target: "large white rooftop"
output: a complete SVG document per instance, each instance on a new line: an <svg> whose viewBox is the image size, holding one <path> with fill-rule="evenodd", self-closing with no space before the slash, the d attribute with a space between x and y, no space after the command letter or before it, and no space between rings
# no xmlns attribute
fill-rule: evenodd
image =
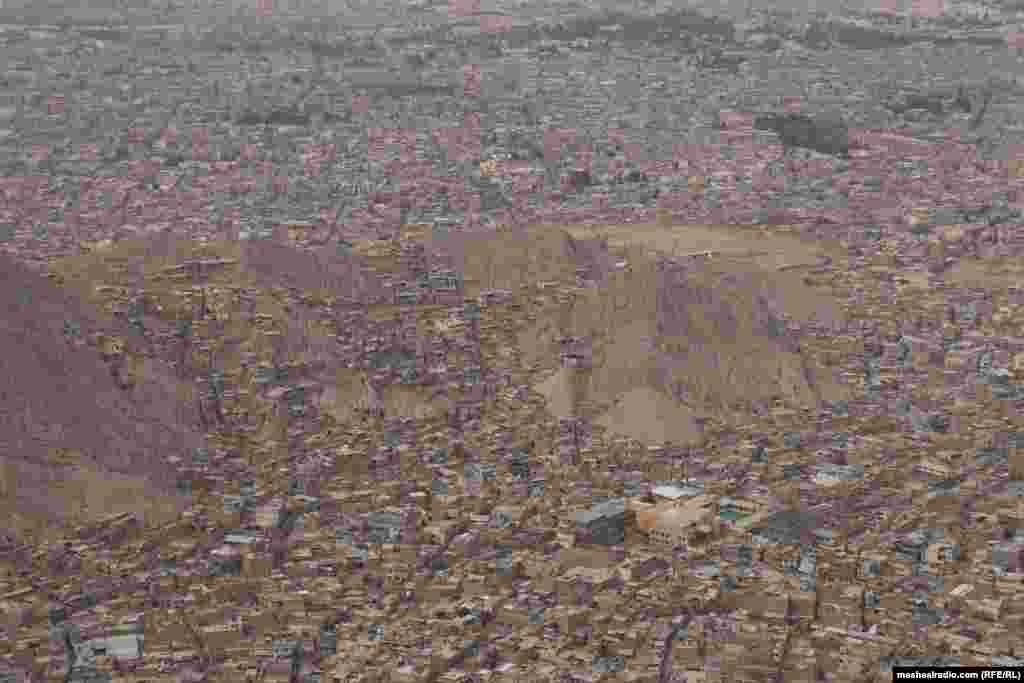
<svg viewBox="0 0 1024 683"><path fill-rule="evenodd" d="M662 485L652 488L653 496L674 500L694 495L698 492L688 488L685 489L680 487L669 485Z"/></svg>

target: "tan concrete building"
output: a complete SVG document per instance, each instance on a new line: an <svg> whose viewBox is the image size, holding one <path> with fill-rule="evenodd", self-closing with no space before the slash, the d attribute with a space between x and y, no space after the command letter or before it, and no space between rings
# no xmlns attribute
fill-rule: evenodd
<svg viewBox="0 0 1024 683"><path fill-rule="evenodd" d="M699 495L682 502L668 502L637 511L637 529L654 543L667 546L672 546L691 542L695 533L707 533L711 531L711 523L716 513L715 497L708 495Z"/></svg>

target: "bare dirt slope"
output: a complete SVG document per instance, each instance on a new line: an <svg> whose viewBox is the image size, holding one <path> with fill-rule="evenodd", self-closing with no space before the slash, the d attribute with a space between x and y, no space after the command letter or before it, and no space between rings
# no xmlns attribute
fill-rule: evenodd
<svg viewBox="0 0 1024 683"><path fill-rule="evenodd" d="M384 259L372 254L388 245L359 243L351 254L339 253L335 244L302 250L283 236L250 242L226 241L199 243L165 231L125 240L94 252L62 260L52 268L67 289L80 293L98 307L109 303L109 290L96 290L100 283L125 291L144 291L153 308L152 324L168 326L181 319L194 319L212 334L209 362L239 382L238 390L245 396L236 407L258 421L274 424L274 402L267 399L265 389L254 383L254 366L303 363L303 377L292 373L291 380L311 381L321 410L341 423L361 418L368 408L367 373L340 365L334 324L315 303L334 299L369 307L389 291L381 287L382 274L376 270ZM448 404L430 389L401 384L380 387L376 395L385 414L422 418L444 413ZM190 355L181 376L203 374L205 360ZM185 301L195 299L189 292L201 291L210 312L202 317ZM223 264L194 271L185 266L198 262ZM250 359L243 369L241 361L243 354Z"/></svg>
<svg viewBox="0 0 1024 683"><path fill-rule="evenodd" d="M613 248L635 245L654 252L679 255L712 251L725 256L740 257L764 268L775 268L787 265L812 264L830 251L830 247L800 238L796 234L765 226L727 225L686 225L654 223L637 223L624 225L570 226L566 232L578 239L597 236L605 237Z"/></svg>
<svg viewBox="0 0 1024 683"><path fill-rule="evenodd" d="M195 433L183 422L174 382L157 362L140 362L134 370L136 383L133 388L120 389L96 350L83 343L86 336L111 329L88 304L22 265L5 258L0 261L0 307L3 311L0 334L3 385L0 420L0 503L8 527L24 533L42 532L54 526L132 510L155 524L176 513L183 501L174 493L166 458L200 444ZM69 335L67 323L79 332Z"/></svg>
<svg viewBox="0 0 1024 683"><path fill-rule="evenodd" d="M481 286L517 290L521 285L543 281L569 283L579 271L592 281L569 300L531 310L533 320L523 321L517 337L524 363L549 370L535 389L547 399L549 409L558 416L569 416L576 408L615 431L649 442L698 440L697 417L713 417L732 424L746 421L754 403L777 399L803 406L847 397L847 389L829 372L804 357L794 336L785 329L784 319L836 323L842 314L832 297L806 284L797 266L812 266L826 255L825 251L791 236L750 229L680 226L673 228L656 226L562 229L542 225L522 235L473 236L449 251L456 265ZM583 372L559 367L559 340L564 335L588 338L590 367ZM664 258L713 251L711 259Z"/></svg>
<svg viewBox="0 0 1024 683"><path fill-rule="evenodd" d="M334 373L333 381L328 381L319 407L340 423L358 420L370 407L367 398L366 373L358 370L339 368ZM428 387L393 384L379 389L379 405L386 415L421 420L431 419L443 414L448 406L447 401Z"/></svg>
<svg viewBox="0 0 1024 683"><path fill-rule="evenodd" d="M995 258L991 259L960 259L946 275L946 281L955 286L985 288L989 289L1018 286L1024 274L1024 266L1015 259L1005 258Z"/></svg>

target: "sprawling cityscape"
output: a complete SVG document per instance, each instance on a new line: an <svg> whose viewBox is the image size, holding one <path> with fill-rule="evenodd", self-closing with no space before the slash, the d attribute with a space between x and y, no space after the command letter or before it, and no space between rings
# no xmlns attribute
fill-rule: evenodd
<svg viewBox="0 0 1024 683"><path fill-rule="evenodd" d="M4 381L0 409L0 681L431 683L892 681L894 667L1024 667L1024 289L1024 82L1024 5L936 0L786 9L753 3L403 3L101 4L72 7L51 1L0 6L4 88L0 92L0 250Z"/></svg>

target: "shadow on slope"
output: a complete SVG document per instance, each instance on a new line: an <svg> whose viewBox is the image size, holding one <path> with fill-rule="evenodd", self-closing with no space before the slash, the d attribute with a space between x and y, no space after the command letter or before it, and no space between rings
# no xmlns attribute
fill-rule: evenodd
<svg viewBox="0 0 1024 683"><path fill-rule="evenodd" d="M303 251L288 244L270 240L259 240L246 243L239 248L240 264L244 275L260 286L277 286L292 287L309 292L323 292L351 302L370 304L385 298L386 293L378 277L357 254L339 254L334 246L321 247L311 251Z"/></svg>
<svg viewBox="0 0 1024 683"><path fill-rule="evenodd" d="M736 258L687 264L652 254L638 245L614 252L600 239L574 239L563 230L535 228L521 234L475 235L448 243L447 255L459 269L482 286L518 290L520 285L553 280L568 286L579 272L591 281L562 303L533 307L534 320L521 322L518 340L524 364L546 368L551 373L535 388L547 398L550 411L563 418L577 409L614 430L648 442L697 440L697 418L713 417L734 425L748 420L756 403L777 398L794 405L813 405L820 401L847 398L845 388L825 370L807 359L784 321L786 317L834 322L840 316L837 305L787 276ZM590 366L582 370L560 366L561 339L568 336L585 338Z"/></svg>
<svg viewBox="0 0 1024 683"><path fill-rule="evenodd" d="M367 391L360 373L344 369L338 326L344 315L334 319L321 304L335 299L346 313L390 301L394 295L381 284L389 259L363 256L357 249L341 254L335 245L304 250L280 237L274 239L199 243L167 231L122 241L105 250L66 259L53 268L63 282L98 306L110 305L110 291L96 292L96 283L107 283L119 290L143 290L154 312L153 325L169 326L181 320L193 321L198 344L210 352L202 355L172 356L180 344L166 344L157 353L179 364L179 377L203 378L213 366L245 397L235 405L250 416L273 413L273 403L265 397L271 386L308 381L323 389L322 409L341 421L357 418L366 408ZM418 415L438 412L436 400L410 387L400 385L383 389L381 399L389 414ZM269 384L255 381L258 373L276 368L288 377ZM208 310L204 313L193 302L201 300ZM193 296L196 290L204 292L201 298Z"/></svg>
<svg viewBox="0 0 1024 683"><path fill-rule="evenodd" d="M110 323L102 320L86 303L19 263L0 257L0 301L4 314L0 326L3 382L0 424L0 462L2 466L0 501L12 527L23 533L44 532L66 524L122 512L133 511L146 523L160 523L177 512L185 501L168 487L174 479L166 458L199 445L199 437L185 425L188 421L176 396L176 384L157 361L145 360L135 370L136 383L129 389L119 389L97 353L83 342L91 335L110 331Z"/></svg>
<svg viewBox="0 0 1024 683"><path fill-rule="evenodd" d="M573 283L577 268L586 268L599 277L611 271L614 265L614 259L606 244L595 239L575 238L558 229L531 228L481 232L452 232L443 237L429 238L428 247L436 263L455 269L463 275L469 295L480 289L500 289L517 290L520 286L546 282Z"/></svg>

